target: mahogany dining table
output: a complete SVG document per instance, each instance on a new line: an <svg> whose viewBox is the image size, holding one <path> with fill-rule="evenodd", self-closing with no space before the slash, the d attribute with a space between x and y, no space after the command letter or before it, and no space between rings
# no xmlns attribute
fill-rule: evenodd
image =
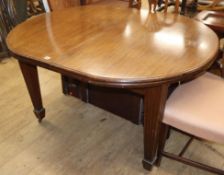
<svg viewBox="0 0 224 175"><path fill-rule="evenodd" d="M219 43L218 38L214 32L206 26L199 22L186 17L175 14L169 14L157 13L153 14L146 10L140 10L116 6L100 5L88 5L39 15L24 22L13 29L7 37L7 44L9 49L13 55L18 61L34 108L34 113L40 122L45 116L45 110L42 104L37 68L39 66L73 78L83 82L105 87L124 88L140 94L144 97L144 152L143 165L149 171L156 162L160 140L161 119L162 119L168 92L168 87L173 83L188 80L198 76L205 72L213 62L218 51Z"/></svg>

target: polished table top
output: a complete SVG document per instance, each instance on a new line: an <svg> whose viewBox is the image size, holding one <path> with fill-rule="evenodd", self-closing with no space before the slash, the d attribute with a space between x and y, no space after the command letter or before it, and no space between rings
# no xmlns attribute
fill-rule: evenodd
<svg viewBox="0 0 224 175"><path fill-rule="evenodd" d="M168 87L171 82L193 77L205 71L214 60L219 47L218 39L214 32L200 22L181 16L169 14L149 14L148 11L117 7L95 5L82 7L73 8L48 14L44 14L29 20L16 27L7 38L7 43L10 50L14 53L14 57L18 60L34 108L34 112L40 123L45 116L45 109L42 103L37 67L40 66L80 80L83 84L92 83L104 86L112 86L120 88L127 88L143 96L144 100L144 155L143 164L144 168L150 170L157 161L162 138L161 133L162 127L161 122L168 93Z"/></svg>
<svg viewBox="0 0 224 175"><path fill-rule="evenodd" d="M107 6L94 6L78 7L46 14L35 17L17 26L9 35L7 39L7 43L10 50L17 55L20 55L44 67L49 68L63 69L91 82L108 84L116 86L148 85L180 76L195 72L212 62L218 49L218 38L209 28L199 22L193 20L182 16L170 14L151 14L146 10L140 10L120 7L114 8Z"/></svg>

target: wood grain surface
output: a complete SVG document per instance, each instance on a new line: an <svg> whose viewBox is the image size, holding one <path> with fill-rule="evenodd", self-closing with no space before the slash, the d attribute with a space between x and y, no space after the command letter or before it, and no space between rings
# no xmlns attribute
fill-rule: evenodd
<svg viewBox="0 0 224 175"><path fill-rule="evenodd" d="M113 7L101 5L76 7L57 12L46 14L33 18L18 26L10 33L7 39L7 43L10 50L15 54L25 57L27 61L33 62L37 65L57 71L62 69L63 71L70 72L88 81L101 83L107 82L116 86L120 85L125 86L137 84L141 84L148 85L157 82L170 80L177 77L183 77L184 75L196 72L211 63L218 49L218 38L212 30L199 22L182 16L171 14L151 14L146 10L139 10L120 7Z"/></svg>
<svg viewBox="0 0 224 175"><path fill-rule="evenodd" d="M80 4L80 0L48 0L48 2L52 10L59 10L70 7L77 6Z"/></svg>

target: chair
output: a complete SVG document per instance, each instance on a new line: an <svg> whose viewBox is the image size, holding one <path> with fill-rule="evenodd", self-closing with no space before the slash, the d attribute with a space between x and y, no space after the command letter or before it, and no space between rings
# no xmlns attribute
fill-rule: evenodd
<svg viewBox="0 0 224 175"><path fill-rule="evenodd" d="M181 10L181 14L185 15L185 11L188 7L192 13L193 11L193 15L197 14L196 13L196 12L206 10L219 11L223 11L224 9L224 1L222 0L192 0L190 3L190 7L189 4L187 8L187 2L189 0L182 0Z"/></svg>
<svg viewBox="0 0 224 175"><path fill-rule="evenodd" d="M175 6L174 11L176 13L180 13L181 15L185 15L185 11L187 10L187 16L191 16L190 17L194 15L197 9L197 0L193 0L189 2L191 3L187 3L187 0L148 0L149 4L150 10L152 10L152 8L155 12L155 5L152 6L154 6L154 10L152 7L150 7L152 4L157 4L158 6L158 8L156 8L156 11L163 11L163 9L166 13L168 9L168 7L173 6Z"/></svg>
<svg viewBox="0 0 224 175"><path fill-rule="evenodd" d="M6 44L5 39L7 35L8 32L19 22L15 8L13 0L0 0L0 5L1 3L0 10L0 57L3 58L9 56L9 53ZM21 4L23 4L22 0L20 3Z"/></svg>
<svg viewBox="0 0 224 175"><path fill-rule="evenodd" d="M219 37L219 38L224 37L224 21L222 20L224 17L224 12L212 11L203 11L199 13L195 16L195 19L203 23L212 29Z"/></svg>
<svg viewBox="0 0 224 175"><path fill-rule="evenodd" d="M201 163L184 158L183 155L187 148L194 138L198 138L203 139L210 141L219 143L224 144L224 110L223 106L224 102L224 80L218 76L210 73L205 73L205 74L187 83L178 86L171 95L168 99L165 107L164 116L162 120L162 126L160 132L160 138L161 138L158 151L159 153L159 158L157 164L159 165L162 156L176 160L192 166L200 168L211 172L219 174L224 175L224 171ZM164 151L164 147L167 137L168 127L172 127L193 136L187 143L182 151L177 155Z"/></svg>
<svg viewBox="0 0 224 175"><path fill-rule="evenodd" d="M0 0L1 5L1 9L0 9L2 13L3 18L3 22L4 20L8 32L15 26L20 23L27 19L27 10L26 12L27 6L27 0L22 0L18 1L14 0Z"/></svg>
<svg viewBox="0 0 224 175"><path fill-rule="evenodd" d="M160 11L164 10L164 12L167 12L168 7L171 6L175 5L175 13L178 13L179 12L180 0L148 0L149 8L150 12L153 12ZM140 9L142 4L142 0L129 0L129 7L133 8L137 8ZM185 4L182 5L181 3L181 9L182 9L186 6L182 6Z"/></svg>
<svg viewBox="0 0 224 175"><path fill-rule="evenodd" d="M25 9L28 13L29 18L31 16L32 16L40 14L45 12L44 3L43 5L43 0L27 0L27 9Z"/></svg>
<svg viewBox="0 0 224 175"><path fill-rule="evenodd" d="M160 1L156 0L149 0L149 6L153 5L152 4L151 2L155 1L154 2L153 4L157 4L155 3L157 3L159 7L158 10L159 11L165 10L163 11L166 13L167 13L168 7L171 6L175 6L175 10L174 11L175 13L179 13L180 0L173 0L175 1L167 0L163 0L165 1L159 0ZM155 5L154 5L154 9L155 9ZM151 10L151 7L150 8Z"/></svg>
<svg viewBox="0 0 224 175"><path fill-rule="evenodd" d="M11 30L18 24L26 20L29 16L38 14L44 12L43 8L42 10L42 5L41 1L37 0L0 0L0 5L1 3L0 10L0 50L4 50L4 52L0 54L5 56L9 56L8 50L5 43L5 38L7 34ZM28 15L27 8L30 8L31 2L33 7L33 8L32 7L33 12ZM40 5L36 8L35 2L36 2L40 3L37 5ZM34 10L35 7L36 9Z"/></svg>
<svg viewBox="0 0 224 175"><path fill-rule="evenodd" d="M224 10L224 4L223 0L196 0L198 1L198 5L197 9L200 11L205 10L218 10L216 11Z"/></svg>

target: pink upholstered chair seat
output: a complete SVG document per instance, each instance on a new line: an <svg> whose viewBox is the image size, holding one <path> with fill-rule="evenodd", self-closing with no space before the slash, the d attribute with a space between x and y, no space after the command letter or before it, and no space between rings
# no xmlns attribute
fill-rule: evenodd
<svg viewBox="0 0 224 175"><path fill-rule="evenodd" d="M179 129L193 135L207 140L212 141L219 143L224 144L224 80L217 76L210 73L206 73L198 78L188 83L179 86L172 94L167 101L165 109L163 121L164 123Z"/></svg>

